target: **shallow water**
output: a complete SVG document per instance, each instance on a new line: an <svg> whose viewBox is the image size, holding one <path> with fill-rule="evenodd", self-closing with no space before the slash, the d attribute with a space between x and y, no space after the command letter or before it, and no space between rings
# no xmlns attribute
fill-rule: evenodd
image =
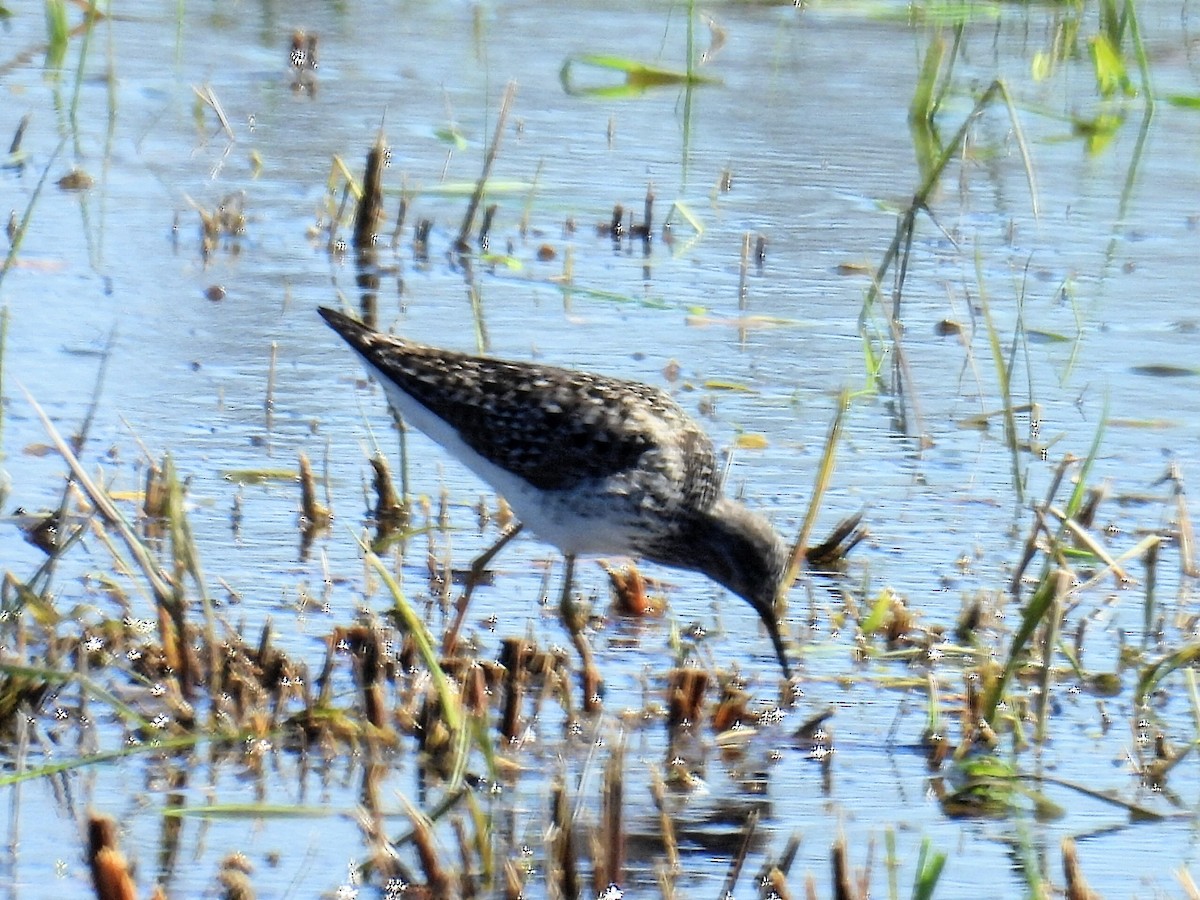
<svg viewBox="0 0 1200 900"><path fill-rule="evenodd" d="M1122 106L1127 120L1104 151L1089 155L1067 117L1100 109L1085 46L1040 83L1029 73L1070 11L1040 7L980 8L969 23L939 125L948 140L992 77L1007 78L1036 177L1038 215L1006 110L988 110L919 223L902 299L903 345L920 422L897 431L898 397L870 389L858 319L869 282L920 179L906 114L931 30L894 5L722 6L711 11L727 39L706 68L721 84L615 100L568 96L557 75L568 54L603 51L678 66L684 57L685 9L644 5L525 4L190 5L178 20L154 3L122 4L93 34L74 123L69 115L80 37L58 75L41 68L42 18L23 9L2 25L0 136L30 113L25 167L0 171L0 194L20 217L48 168L16 266L0 284L9 327L4 352L6 513L56 506L65 469L57 455L30 452L48 439L16 385L24 385L67 434L85 418L109 335L113 344L83 460L124 491L142 484L141 442L156 459L167 450L190 483L191 519L207 572L239 593L226 613L253 635L271 617L282 645L319 667L328 629L351 620L364 581L354 534L362 529L371 439L397 457L382 397L314 313L317 306L357 301L353 268L311 237L335 154L356 173L382 122L391 146L389 215L402 180L414 191L404 238L379 294L380 324L432 343L540 360L669 385L724 449L743 433L766 438L765 448L736 450L728 485L790 534L800 525L839 390L856 391L818 530L863 507L872 538L854 552L846 583L810 582L795 591L789 627L803 657L804 694L791 716L755 737L744 759L706 761L708 789L686 799L682 893L718 891L749 805L765 804L738 896L752 896L750 876L798 830L803 836L791 883L810 873L828 894L829 842L841 830L859 867L875 842L872 885L884 891L883 832L895 828L903 894L924 837L950 856L937 896L1011 896L1023 892L1025 858L1060 882L1058 841L1077 835L1084 872L1101 894L1170 893L1197 848L1191 814L1200 785L1186 762L1173 773L1170 799L1141 790L1125 759L1136 718L1126 695L1106 702L1114 724L1103 728L1096 696L1060 689L1052 740L1017 764L1183 816L1133 825L1126 810L1050 785L1062 819L950 820L938 806L920 740L929 670L949 695L963 689L956 663L855 662L839 587L866 605L886 586L904 595L926 625L953 626L966 597L1007 587L1038 500L1064 454L1086 455L1106 412L1109 419L1090 482L1158 501L1102 506L1114 554L1167 522L1160 481L1170 461L1192 476L1200 453L1191 284L1196 259L1197 113L1159 102L1139 149L1140 100ZM117 815L144 884L169 867L171 896L201 894L231 848L247 852L260 896L313 894L346 885L364 847L352 817L183 820L179 861L165 865L164 782L173 763L137 758L25 784L5 807L15 854L4 863L11 896L89 895L76 816L88 805ZM270 776L200 757L179 795L187 805L251 801L353 810L364 773L352 757L310 767L277 749L262 764ZM670 586L671 620L708 629L704 652L745 671L763 708L774 700L775 661L750 609L697 576L647 569ZM476 266L477 312L462 272L447 259L466 201L436 187L475 179L508 80L520 85L494 178L537 187L500 195L492 249L511 247L522 268ZM533 629L544 643L566 642L553 611L539 605L551 550L524 538L498 560L495 585L477 593L469 628L493 658L500 638ZM607 682L606 716L588 727L611 744L623 730L616 714L642 705L644 679L658 692L671 661L667 625L609 623L593 638ZM596 779L586 757L590 731L563 745L560 722L547 720L495 809L511 809L512 847L541 846L549 771ZM431 442L408 436L408 477L414 493L449 498L457 567L489 543L472 509L486 490ZM1037 441L1050 449L1018 455L1019 495L999 416L983 431L964 421L1004 407L979 299L983 292L1006 359L1019 315L1032 338L1015 349L1014 403L1038 403ZM296 522L299 489L287 482L236 487L229 470L294 467L300 450L329 471L336 523L303 557ZM1111 583L1082 597L1091 669L1112 669L1121 640L1140 644L1143 589L1110 590ZM1173 4L1145 4L1141 21L1157 96L1195 91L1187 21ZM659 219L678 201L704 226L696 236L677 213L674 245L618 247L594 232L617 202L637 211L651 181ZM653 831L657 814L641 792L666 749L660 722L629 731L630 829ZM193 203L208 209L244 191L246 235L203 261ZM91 575L112 567L104 548L88 540L56 580L59 608L104 601ZM321 35L316 94L291 90L285 48L298 26ZM803 718L834 706L831 780L790 735ZM1164 550L1156 589L1170 616L1189 614L1193 588ZM45 559L12 523L0 533L5 568L22 578ZM746 232L768 239L765 263L739 298L739 257ZM654 890L656 849L630 850L630 890ZM418 797L416 760L400 755L383 791ZM427 595L423 538L402 569L409 595ZM409 235L418 216L434 220L429 262L414 262ZM1189 712L1174 700L1155 711L1187 741ZM82 195L53 184L75 164L96 180ZM207 84L222 104L231 139L192 91ZM604 601L604 574L582 564L578 587ZM744 797L740 773L765 771L765 796ZM468 142L454 153L436 132L454 122ZM320 597L330 572L329 607L300 608L305 593ZM966 325L963 339L936 334L943 318ZM574 291L555 284L570 252Z"/></svg>

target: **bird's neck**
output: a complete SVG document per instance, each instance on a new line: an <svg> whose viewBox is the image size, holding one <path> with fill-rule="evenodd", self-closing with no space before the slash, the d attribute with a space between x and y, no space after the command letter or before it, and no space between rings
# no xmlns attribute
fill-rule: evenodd
<svg viewBox="0 0 1200 900"><path fill-rule="evenodd" d="M788 548L768 521L738 502L725 497L720 497L707 508L691 510L677 522L672 537L646 556L655 561L698 571L743 597L777 587L782 580L787 566Z"/></svg>

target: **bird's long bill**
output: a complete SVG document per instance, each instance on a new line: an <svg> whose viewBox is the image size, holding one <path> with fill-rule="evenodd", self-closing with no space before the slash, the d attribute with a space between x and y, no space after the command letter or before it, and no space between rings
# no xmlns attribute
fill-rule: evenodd
<svg viewBox="0 0 1200 900"><path fill-rule="evenodd" d="M791 679L791 673L774 600L751 600L750 603L758 614L766 629L773 645L785 677Z"/></svg>

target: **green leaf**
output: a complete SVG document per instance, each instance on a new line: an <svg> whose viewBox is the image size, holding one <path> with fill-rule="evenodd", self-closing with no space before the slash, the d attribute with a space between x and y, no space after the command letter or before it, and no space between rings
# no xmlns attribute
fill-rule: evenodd
<svg viewBox="0 0 1200 900"><path fill-rule="evenodd" d="M456 150L463 150L469 145L466 139L456 125L451 125L443 128L439 128L435 132L436 137L443 142L453 145Z"/></svg>
<svg viewBox="0 0 1200 900"><path fill-rule="evenodd" d="M227 470L221 473L224 480L239 484L259 484L271 481L293 483L299 481L299 474L297 470L291 469L246 469L242 470Z"/></svg>
<svg viewBox="0 0 1200 900"><path fill-rule="evenodd" d="M567 57L560 69L560 81L565 92L571 95L615 98L637 96L652 88L658 87L709 84L719 84L720 80L684 70L666 68L623 57L603 54L583 54ZM624 79L615 83L578 84L573 77L577 67L622 75Z"/></svg>
<svg viewBox="0 0 1200 900"><path fill-rule="evenodd" d="M892 606L893 595L890 589L884 589L878 595L867 618L860 623L860 629L863 634L871 634L883 627L886 623Z"/></svg>
<svg viewBox="0 0 1200 900"><path fill-rule="evenodd" d="M1072 340L1063 334L1036 329L1026 328L1026 334L1032 344L1065 343Z"/></svg>
<svg viewBox="0 0 1200 900"><path fill-rule="evenodd" d="M1093 63L1098 89L1103 97L1108 98L1119 92L1127 96L1134 96L1136 92L1133 87L1123 62L1117 50L1107 37L1099 35L1089 39L1089 50Z"/></svg>
<svg viewBox="0 0 1200 900"><path fill-rule="evenodd" d="M1093 119L1074 119L1072 124L1074 134L1085 137L1087 150L1091 154L1099 153L1110 143L1124 121L1124 116L1119 114L1101 113Z"/></svg>

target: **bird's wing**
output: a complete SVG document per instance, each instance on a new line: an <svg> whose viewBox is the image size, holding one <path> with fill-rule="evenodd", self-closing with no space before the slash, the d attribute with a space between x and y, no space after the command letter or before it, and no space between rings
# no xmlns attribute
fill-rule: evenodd
<svg viewBox="0 0 1200 900"><path fill-rule="evenodd" d="M643 486L648 500L662 507L688 503L706 507L720 492L712 443L698 425L665 393L648 385L536 364L495 360L427 346L376 332L344 314L330 309L319 309L321 316L381 375L448 424L463 442L489 461L514 473L540 489L565 489L586 480L613 476L641 464L651 466L660 477Z"/></svg>
<svg viewBox="0 0 1200 900"><path fill-rule="evenodd" d="M711 441L666 393L647 385L547 366L487 359L415 344L377 343L372 361L403 390L452 426L467 445L491 462L517 474L540 489L566 489L582 481L610 476L635 466L646 451L656 451L678 468L672 475L686 483L708 484L714 465Z"/></svg>

